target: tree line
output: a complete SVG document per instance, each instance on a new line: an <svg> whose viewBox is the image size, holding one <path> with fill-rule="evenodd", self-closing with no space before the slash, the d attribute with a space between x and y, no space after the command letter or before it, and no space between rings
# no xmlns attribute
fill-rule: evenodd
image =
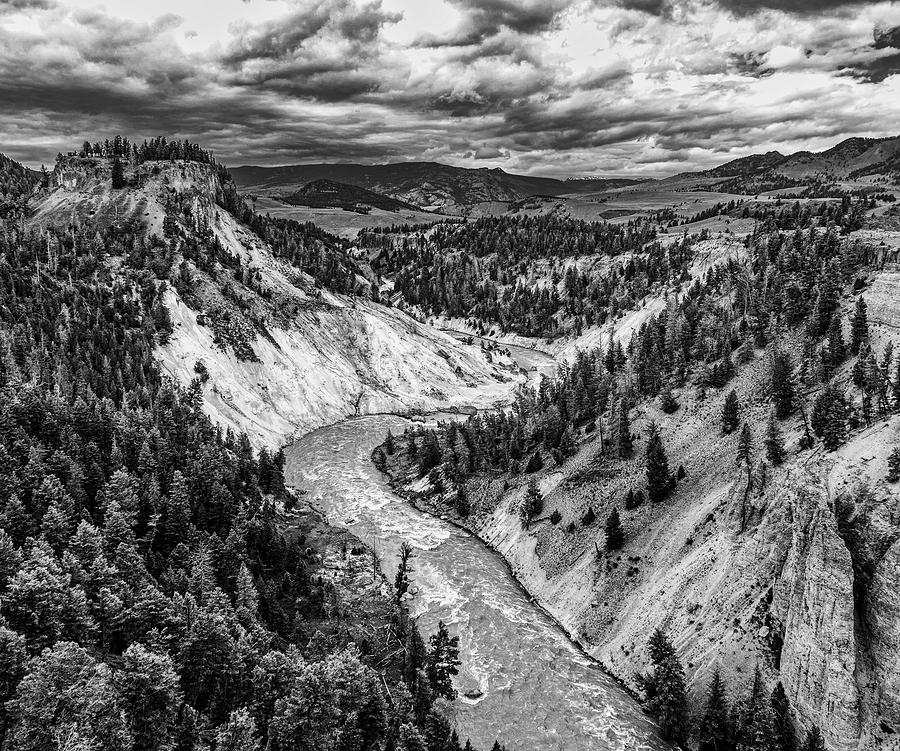
<svg viewBox="0 0 900 751"><path fill-rule="evenodd" d="M505 217L479 220L465 225L440 225L426 232L379 237L380 253L370 262L375 273L393 278L394 290L402 295L403 302L427 314L466 318L482 330L491 325L522 335L553 338L612 321L620 312L634 307L644 296L664 282L681 279L690 261L692 240L684 238L667 251L654 241L655 233L649 221L643 219L622 225L547 217ZM595 261L579 264L572 260L586 257ZM601 262L606 256L616 259L611 265Z"/></svg>
<svg viewBox="0 0 900 751"><path fill-rule="evenodd" d="M86 140L77 154L83 158L121 159L136 165L151 161L170 161L181 160L201 163L224 169L215 159L211 152L188 140L170 140L163 136L144 141L140 144L131 142L127 137L116 135L113 139L91 142Z"/></svg>
<svg viewBox="0 0 900 751"><path fill-rule="evenodd" d="M647 710L658 721L663 737L683 747L693 738L699 751L825 751L824 739L819 728L813 724L802 738L797 731L790 704L782 683L778 682L772 692L768 690L759 668L755 669L752 680L739 696L729 696L729 691L718 669L714 670L700 706L692 712L686 688L684 671L673 645L663 630L655 629L648 642L650 671L638 676Z"/></svg>

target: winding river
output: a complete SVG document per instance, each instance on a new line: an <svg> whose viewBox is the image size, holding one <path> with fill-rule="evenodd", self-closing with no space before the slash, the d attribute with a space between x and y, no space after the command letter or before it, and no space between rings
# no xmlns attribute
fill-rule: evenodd
<svg viewBox="0 0 900 751"><path fill-rule="evenodd" d="M424 634L433 633L440 618L460 637L461 672L456 681L461 697L456 703L456 724L460 737L487 751L496 739L515 751L570 751L665 749L654 726L641 711L636 702L569 640L557 624L533 603L511 575L502 559L475 537L442 520L414 509L392 491L383 475L371 464L370 453L390 428L396 435L410 423L394 415L353 418L307 435L287 448L286 476L291 485L307 490L311 501L333 524L345 526L376 549L390 577L395 569L400 543L408 540L414 547L414 595L409 604Z"/></svg>

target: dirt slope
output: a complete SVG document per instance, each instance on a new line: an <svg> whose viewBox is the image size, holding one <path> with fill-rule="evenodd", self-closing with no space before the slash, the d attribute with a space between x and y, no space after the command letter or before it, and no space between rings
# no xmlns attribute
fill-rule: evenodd
<svg viewBox="0 0 900 751"><path fill-rule="evenodd" d="M272 255L271 248L220 205L223 193L233 189L208 165L191 162L149 162L125 173L132 187L112 191L108 160L66 160L52 175L53 190L36 207L33 225L91 219L99 225L129 221L145 224L148 234L162 236L167 199L180 195L187 196L195 226L205 222L226 251L242 260L240 275L218 265L204 271L189 263L192 278L189 301L171 285L165 296L175 329L168 343L158 349L162 367L185 387L198 375L198 361L209 376L202 384L203 408L221 425L247 432L255 445L279 446L296 435L359 413L427 411L472 405L489 406L512 390L521 377L510 359L485 352L417 322L401 312L358 297L336 295L316 285L311 277Z"/></svg>

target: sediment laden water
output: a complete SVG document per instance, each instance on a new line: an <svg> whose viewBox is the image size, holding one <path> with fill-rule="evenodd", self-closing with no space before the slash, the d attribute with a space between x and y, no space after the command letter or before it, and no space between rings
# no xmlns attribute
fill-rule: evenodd
<svg viewBox="0 0 900 751"><path fill-rule="evenodd" d="M309 499L333 524L346 526L383 556L382 568L391 576L395 569L400 543L408 540L415 548L413 583L415 593L409 604L426 638L443 619L459 637L462 668L455 684L462 696L457 702L456 723L460 736L487 751L495 739L518 751L591 751L655 749L667 748L635 701L569 640L563 631L536 605L513 579L501 558L476 538L442 520L414 509L390 489L384 476L371 464L370 453L390 428L397 435L410 423L392 415L354 418L307 435L287 449L286 477L291 485L309 491Z"/></svg>

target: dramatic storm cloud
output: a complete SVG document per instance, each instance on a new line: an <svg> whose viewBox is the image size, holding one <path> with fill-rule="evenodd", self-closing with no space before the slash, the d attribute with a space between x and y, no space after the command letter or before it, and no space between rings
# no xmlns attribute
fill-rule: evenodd
<svg viewBox="0 0 900 751"><path fill-rule="evenodd" d="M232 165L338 161L431 160L549 174L667 173L714 164L758 150L825 147L848 135L893 136L900 128L900 3L827 0L345 0L164 0L138 5L129 0L6 0L0 8L0 151L36 166L88 139L122 133L137 139L162 134L200 141Z"/></svg>

